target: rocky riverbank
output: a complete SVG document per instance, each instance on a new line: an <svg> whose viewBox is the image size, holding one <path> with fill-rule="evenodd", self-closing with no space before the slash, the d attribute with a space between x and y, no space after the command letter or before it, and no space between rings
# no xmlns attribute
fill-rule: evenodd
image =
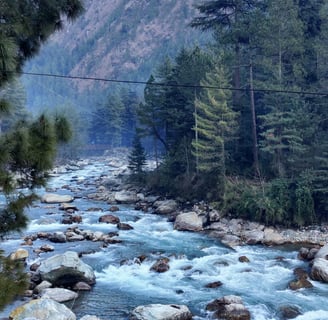
<svg viewBox="0 0 328 320"><path fill-rule="evenodd" d="M167 215L169 220L175 223L175 228L181 230L199 232L205 232L217 238L229 247L258 244L269 245L284 245L288 244L300 246L322 246L328 242L328 225L316 225L298 229L291 229L268 226L255 222L248 221L241 219L230 219L222 215L216 210L212 208L207 204L202 202L192 205L188 203L179 202L174 199L165 199L157 195L151 194L141 188L139 189L126 182L126 177L128 173L125 157L115 158L108 159L117 168L116 179L109 179L104 175L98 181L97 192L88 195L89 198L104 201L110 204L115 204L119 203L135 205L136 209L157 214Z"/></svg>
<svg viewBox="0 0 328 320"><path fill-rule="evenodd" d="M166 216L168 220L173 222L175 230L204 233L219 240L228 247L232 248L243 245L263 245L267 246L284 245L292 245L300 247L299 258L310 262L312 266L309 274L304 270L295 270L295 280L289 286L293 291L311 286L309 279L328 282L328 262L326 258L328 254L326 227L313 227L301 230L283 229L268 227L260 224L239 219L231 219L221 216L219 212L204 203L192 204L179 202L174 199L164 199L157 195L151 194L142 188L138 189L126 182L127 169L126 160L121 155L117 157L110 157L101 160L116 168L114 174L109 175L105 173L99 177L92 177L93 181L84 181L85 186L92 183L94 190L83 195L74 187L67 185L63 187L79 197L86 197L90 199L105 202L109 205L110 214L106 213L99 218L99 223L115 224L118 231L133 229L130 225L120 222L119 215L114 213L119 211L118 204L128 204L133 206L138 210ZM31 278L31 288L26 294L33 298L30 302L12 312L10 319L18 320L33 316L37 319L55 319L53 314L62 314L64 319L76 319L75 315L61 305L63 297L68 301L76 299L76 292L87 290L91 290L95 280L92 270L81 262L75 252L68 252L63 255L58 255L43 261L39 264L30 266ZM55 251L55 244L64 242L85 241L100 242L102 247L119 242L118 232L105 234L98 231L94 232L80 229L78 225L83 220L83 215L79 214L79 209L74 203L74 197L66 195L58 195L55 190L49 190L40 200L48 205L59 204L63 214L62 223L68 225L66 232L40 233L24 237L24 245L33 246L33 242L38 239L46 239L53 244L33 249L36 254L44 252ZM149 305L140 306L131 312L131 319L150 320L173 319L178 320L191 319L192 315L188 308L182 305ZM222 319L250 319L250 314L239 297L231 296L225 296L209 303L207 309L214 317ZM84 160L69 166L59 167L52 174L59 174L82 167L92 160ZM169 268L169 259L160 259L150 269L156 272L166 272ZM15 259L27 259L27 253L19 250L11 256ZM96 316L84 316L81 320L98 320ZM247 257L240 257L240 261L247 263ZM145 257L138 257L137 263L141 263ZM60 291L60 287L65 287L64 291ZM41 318L37 315L42 311ZM221 284L208 284L212 286ZM54 275L49 274L54 270ZM88 208L92 210L97 208Z"/></svg>

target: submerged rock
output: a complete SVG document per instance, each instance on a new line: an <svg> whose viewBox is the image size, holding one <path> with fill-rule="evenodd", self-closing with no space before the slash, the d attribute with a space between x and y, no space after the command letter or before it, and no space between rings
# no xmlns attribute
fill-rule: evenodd
<svg viewBox="0 0 328 320"><path fill-rule="evenodd" d="M151 305L139 306L133 310L130 316L129 320L192 320L192 315L187 306L183 305L177 305L173 304L169 305L155 304L149 304Z"/></svg>
<svg viewBox="0 0 328 320"><path fill-rule="evenodd" d="M159 272L157 273L162 273L168 271L170 267L169 264L169 259L167 258L161 258L153 264L150 269L152 271Z"/></svg>
<svg viewBox="0 0 328 320"><path fill-rule="evenodd" d="M115 224L116 224L120 223L120 219L119 218L115 216L110 214L106 214L106 215L101 216L98 221L102 223Z"/></svg>
<svg viewBox="0 0 328 320"><path fill-rule="evenodd" d="M293 319L300 315L301 315L301 313L299 309L295 306L283 306L279 308L280 313L283 320L288 319Z"/></svg>
<svg viewBox="0 0 328 320"><path fill-rule="evenodd" d="M213 312L213 319L240 320L250 320L251 318L250 313L244 305L242 300L239 296L230 295L229 296L225 296L219 299L217 299L211 302L206 306L206 310Z"/></svg>

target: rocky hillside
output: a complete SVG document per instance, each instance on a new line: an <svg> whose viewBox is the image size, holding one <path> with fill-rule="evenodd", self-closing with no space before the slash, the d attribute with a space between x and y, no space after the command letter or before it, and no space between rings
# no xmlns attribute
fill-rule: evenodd
<svg viewBox="0 0 328 320"><path fill-rule="evenodd" d="M75 76L145 81L162 60L166 56L174 57L183 46L188 47L197 44L203 45L207 40L207 36L187 26L197 13L193 6L198 0L185 0L181 1L171 0L84 0L85 12L75 23L67 23L64 29L57 33L42 49L39 56L28 63L25 70L28 71L67 74ZM65 97L68 84L62 85L57 80L43 79L33 79L29 76L24 78L28 92L30 105L40 104L44 99L37 99L42 93L40 88L46 89L48 97L45 101L49 102L49 95ZM80 93L94 90L96 82L88 81L74 81L74 89ZM45 85L45 81L52 81L51 88L56 91L56 95L49 92L49 85ZM98 82L95 87L99 88Z"/></svg>

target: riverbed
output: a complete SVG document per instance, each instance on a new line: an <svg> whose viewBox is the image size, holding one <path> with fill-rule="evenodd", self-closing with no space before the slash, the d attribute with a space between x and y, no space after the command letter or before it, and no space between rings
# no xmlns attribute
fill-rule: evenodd
<svg viewBox="0 0 328 320"><path fill-rule="evenodd" d="M107 232L119 232L118 239L123 242L106 246L96 242L84 241L55 244L55 252L38 254L33 251L49 241L40 239L34 241L32 246L23 247L29 251L28 265L56 254L71 250L82 253L82 260L92 266L96 273L96 283L91 292L81 293L77 300L66 303L79 318L87 314L95 315L104 320L109 319L119 320L128 319L129 314L136 306L153 303L187 305L194 315L194 319L210 319L205 310L206 304L212 300L230 294L240 296L255 320L281 319L281 308L294 307L302 314L295 319L318 320L328 319L328 285L312 280L313 288L294 291L288 288L288 283L295 278L293 271L296 267L308 268L307 263L297 259L298 250L286 247L240 246L232 249L225 246L217 240L200 233L184 232L174 230L172 222L167 222L167 217L135 210L133 205L118 205L119 211L114 213L121 221L132 226L133 230L118 230L116 225L98 223L99 217L109 212L110 204L100 201L90 200L87 195L95 191L99 177L104 175L110 179L115 179L116 169L107 158L95 158L82 166L55 174L48 183L48 190L63 194L72 194L75 198L74 203L83 219L78 229ZM27 212L30 222L24 236L42 231L47 232L64 231L72 225L60 224L63 214L58 205L48 205L37 201ZM13 235L1 244L1 248L5 250L8 254L21 246L23 235ZM157 273L149 269L161 257L168 257L170 269L163 273ZM17 300L0 313L0 317L8 317L11 310L24 301ZM216 288L208 288L206 284L222 281L222 285ZM240 256L246 256L250 262L245 263L239 261ZM147 257L141 264L137 261L140 256ZM47 190L41 189L37 192L41 195Z"/></svg>

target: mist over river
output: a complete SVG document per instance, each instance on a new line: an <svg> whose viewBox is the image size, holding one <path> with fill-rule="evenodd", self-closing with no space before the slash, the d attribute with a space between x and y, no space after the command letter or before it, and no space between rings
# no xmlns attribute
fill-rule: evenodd
<svg viewBox="0 0 328 320"><path fill-rule="evenodd" d="M78 214L82 216L82 223L78 224L79 229L107 232L118 232L121 243L109 244L106 248L99 242L85 241L50 244L56 247L54 252L37 254L33 250L50 241L39 239L34 241L32 246L24 246L29 252L28 265L56 254L71 250L83 253L82 260L94 268L96 275L96 283L91 292L79 293L79 298L66 304L76 314L78 319L85 315L95 315L104 320L119 320L128 319L129 314L136 306L154 303L167 304L186 304L194 315L194 319L210 319L210 315L205 310L206 305L214 299L227 295L236 295L241 297L254 320L281 319L281 308L292 307L298 309L301 315L294 319L301 320L321 320L328 319L328 285L312 280L313 288L293 291L288 288L288 283L296 278L292 271L297 267L308 268L307 263L297 259L298 250L288 247L242 246L231 249L223 245L217 240L200 233L174 231L172 222L167 222L167 217L135 210L133 206L125 205L118 205L119 211L114 213L121 221L132 226L133 230L118 230L115 225L98 222L99 217L109 212L110 205L105 202L87 199L86 195L95 191L99 177L105 174L110 180L115 178L116 170L106 158L96 158L86 162L83 166L52 177L47 187L61 194L71 194L75 197L74 204L79 210ZM0 244L7 254L21 247L23 236L40 232L64 231L73 225L60 224L63 214L58 205L51 205L38 202L26 212L31 220L23 235L14 235ZM151 271L151 266L161 257L168 257L170 269L162 274ZM0 312L0 317L8 317L11 310L25 301L18 300ZM207 289L206 285L220 280L223 286ZM245 264L239 261L239 256L246 256L250 262ZM135 261L140 255L148 257L141 263ZM38 194L46 193L42 188ZM99 210L88 211L91 207Z"/></svg>

